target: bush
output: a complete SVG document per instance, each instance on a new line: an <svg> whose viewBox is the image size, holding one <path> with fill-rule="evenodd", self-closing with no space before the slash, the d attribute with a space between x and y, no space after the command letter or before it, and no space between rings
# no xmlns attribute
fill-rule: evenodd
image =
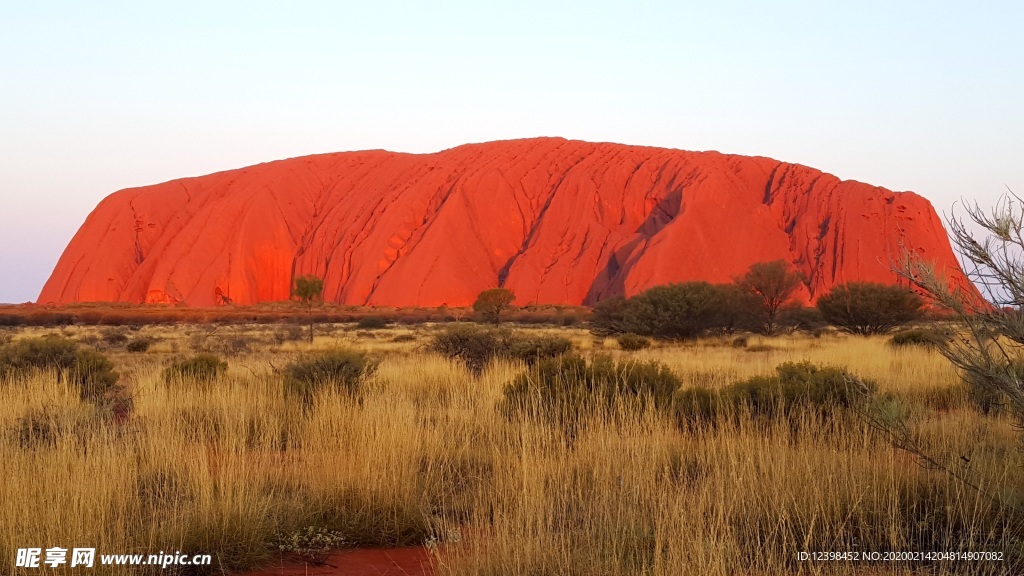
<svg viewBox="0 0 1024 576"><path fill-rule="evenodd" d="M33 371L50 369L58 371L58 379L62 381L66 378L68 382L77 387L83 400L100 401L107 392L116 386L119 376L113 369L113 365L103 354L87 349L80 349L75 342L57 337L25 339L0 347L0 377L27 374Z"/></svg>
<svg viewBox="0 0 1024 576"><path fill-rule="evenodd" d="M24 319L19 316L11 314L0 314L0 326L16 326L24 324Z"/></svg>
<svg viewBox="0 0 1024 576"><path fill-rule="evenodd" d="M167 384L171 384L176 380L182 381L189 380L202 384L208 384L225 373L228 364L215 355L204 353L186 359L182 359L174 362L164 370L163 375L164 380Z"/></svg>
<svg viewBox="0 0 1024 576"><path fill-rule="evenodd" d="M548 335L535 335L508 333L504 342L505 350L499 350L498 354L509 358L522 360L531 366L542 359L557 357L572 350L572 342L564 337Z"/></svg>
<svg viewBox="0 0 1024 576"><path fill-rule="evenodd" d="M654 287L629 299L617 297L603 301L596 306L591 321L592 331L597 335L633 333L639 335L678 340L696 337L714 328L733 328L738 316L733 307L735 291L734 287L713 285L706 282L688 282Z"/></svg>
<svg viewBox="0 0 1024 576"><path fill-rule="evenodd" d="M472 372L478 375L482 373L488 362L498 355L499 350L503 348L504 332L493 329L487 329L477 326L456 324L433 336L429 345L428 349L450 359L461 362Z"/></svg>
<svg viewBox="0 0 1024 576"><path fill-rule="evenodd" d="M680 422L714 421L724 414L735 414L739 408L746 406L755 417L773 418L779 416L789 416L798 410L813 410L827 417L835 410L863 406L875 388L874 382L862 380L843 369L831 367L819 367L807 361L799 362L786 362L776 368L776 374L767 376L757 376L733 384L718 391L713 391L703 387L696 387L681 391L675 396L674 403Z"/></svg>
<svg viewBox="0 0 1024 576"><path fill-rule="evenodd" d="M499 357L522 360L531 365L540 359L554 357L570 351L572 347L571 341L562 337L542 335L537 336L520 334L505 330L469 325L456 324L435 335L428 346L430 350L462 363L472 372L477 375L481 374L491 360Z"/></svg>
<svg viewBox="0 0 1024 576"><path fill-rule="evenodd" d="M650 348L651 342L648 338L630 333L621 335L617 340L620 349L627 351L635 351Z"/></svg>
<svg viewBox="0 0 1024 576"><path fill-rule="evenodd" d="M781 319L781 326L789 330L796 330L805 331L812 334L828 326L821 312L815 307L794 306L784 309Z"/></svg>
<svg viewBox="0 0 1024 576"><path fill-rule="evenodd" d="M621 296L615 296L601 301L594 306L593 313L590 320L591 332L596 335L604 337L618 334L631 333L633 327L629 301Z"/></svg>
<svg viewBox="0 0 1024 576"><path fill-rule="evenodd" d="M341 391L352 397L356 397L360 393L363 379L376 369L376 363L360 352L344 349L337 349L299 360L285 366L285 394L298 398L306 408L312 407L317 392L323 389L332 389Z"/></svg>
<svg viewBox="0 0 1024 576"><path fill-rule="evenodd" d="M273 337L275 341L279 346L284 344L285 342L294 341L302 340L302 334L301 329L297 326L289 326L275 331Z"/></svg>
<svg viewBox="0 0 1024 576"><path fill-rule="evenodd" d="M126 351L134 353L143 353L149 350L153 343L155 343L155 339L150 337L142 337L131 340L126 346Z"/></svg>
<svg viewBox="0 0 1024 576"><path fill-rule="evenodd" d="M118 346L126 344L128 341L128 336L123 330L115 329L107 329L102 334L102 338L105 343L111 346Z"/></svg>
<svg viewBox="0 0 1024 576"><path fill-rule="evenodd" d="M723 302L721 290L706 282L690 282L652 288L635 297L631 305L634 321L641 330L635 331L640 334L679 340L693 338L716 326L720 317Z"/></svg>
<svg viewBox="0 0 1024 576"><path fill-rule="evenodd" d="M598 356L589 362L579 354L567 354L556 358L542 359L533 367L513 380L505 389L501 409L508 416L517 414L566 422L578 419L579 414L610 407L618 398L650 398L658 408L668 406L681 381L664 364L654 361L642 362L630 359L615 362L610 356Z"/></svg>
<svg viewBox="0 0 1024 576"><path fill-rule="evenodd" d="M863 335L884 334L897 327L921 317L923 304L922 298L909 289L899 286L876 283L856 282L834 287L829 293L820 297L816 306L828 322L850 333Z"/></svg>
<svg viewBox="0 0 1024 576"><path fill-rule="evenodd" d="M889 339L888 344L894 347L915 346L932 347L938 344L942 341L942 336L934 331L923 329L910 329L897 332Z"/></svg>
<svg viewBox="0 0 1024 576"><path fill-rule="evenodd" d="M388 324L387 320L379 316L367 316L360 319L357 323L357 328L362 329L378 329L385 328Z"/></svg>

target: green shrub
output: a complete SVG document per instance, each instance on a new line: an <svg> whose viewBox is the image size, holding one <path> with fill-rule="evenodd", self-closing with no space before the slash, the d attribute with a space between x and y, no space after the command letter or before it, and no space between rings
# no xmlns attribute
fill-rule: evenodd
<svg viewBox="0 0 1024 576"><path fill-rule="evenodd" d="M83 349L78 351L77 357L74 366L69 370L70 378L79 387L81 397L86 400L99 401L103 399L109 391L115 387L119 378L112 363L102 354L93 350Z"/></svg>
<svg viewBox="0 0 1024 576"><path fill-rule="evenodd" d="M65 379L78 388L82 399L93 401L99 400L116 385L119 377L110 361L103 355L95 351L79 348L75 342L57 337L25 339L0 347L0 377L26 374L38 370L56 369L60 381Z"/></svg>
<svg viewBox="0 0 1024 576"><path fill-rule="evenodd" d="M164 370L163 375L164 380L167 384L171 384L175 381L190 381L202 384L208 384L225 373L228 364L213 354L202 353L189 358L178 360L174 362Z"/></svg>
<svg viewBox="0 0 1024 576"><path fill-rule="evenodd" d="M634 326L630 302L622 296L615 296L601 301L595 305L590 321L591 332L598 336L609 336L617 334L632 333L634 330Z"/></svg>
<svg viewBox="0 0 1024 576"><path fill-rule="evenodd" d="M506 332L493 329L488 329L473 325L456 324L433 336L429 345L428 349L450 359L461 362L473 373L479 375L490 361L497 356L499 351L503 348Z"/></svg>
<svg viewBox="0 0 1024 576"><path fill-rule="evenodd" d="M591 318L591 329L595 335L604 336L627 333L676 340L694 338L714 329L735 330L740 314L734 308L740 305L735 297L736 291L732 285L715 285L705 282L686 282L650 288L644 292L628 299L617 297L607 299L597 305Z"/></svg>
<svg viewBox="0 0 1024 576"><path fill-rule="evenodd" d="M882 334L920 317L924 303L921 297L906 287L878 283L854 282L848 284L835 286L831 291L818 299L817 308L828 322L850 333L863 335Z"/></svg>
<svg viewBox="0 0 1024 576"><path fill-rule="evenodd" d="M384 328L389 324L385 318L378 316L367 316L360 319L357 323L357 328L362 329L379 329Z"/></svg>
<svg viewBox="0 0 1024 576"><path fill-rule="evenodd" d="M513 380L505 389L501 409L507 416L517 414L556 420L577 419L578 414L609 407L619 398L650 398L658 408L668 406L681 381L664 364L654 361L641 362L631 359L615 361L609 356L598 356L589 361L577 354L566 354L559 357L542 359L533 367Z"/></svg>
<svg viewBox="0 0 1024 576"><path fill-rule="evenodd" d="M118 346L126 344L128 341L128 337L124 330L120 329L108 329L103 331L102 338L105 343L111 346Z"/></svg>
<svg viewBox="0 0 1024 576"><path fill-rule="evenodd" d="M149 350L149 348L156 342L155 338L147 337L140 337L134 339L127 343L126 350L133 353L143 353Z"/></svg>
<svg viewBox="0 0 1024 576"><path fill-rule="evenodd" d="M723 410L721 395L717 391L701 386L678 390L673 399L674 410L681 421L692 423L701 423L714 422Z"/></svg>
<svg viewBox="0 0 1024 576"><path fill-rule="evenodd" d="M781 324L785 329L805 331L813 334L815 330L820 330L828 325L821 312L815 307L792 306L783 310L781 320Z"/></svg>
<svg viewBox="0 0 1024 576"><path fill-rule="evenodd" d="M678 340L697 337L717 325L723 306L723 294L721 290L706 282L687 282L652 288L631 299L633 321L640 330L634 331L639 334Z"/></svg>
<svg viewBox="0 0 1024 576"><path fill-rule="evenodd" d="M285 389L286 395L298 398L306 408L312 407L317 392L324 389L338 390L354 398L360 393L364 378L375 370L377 364L362 353L345 349L337 349L301 359L289 364L285 368Z"/></svg>
<svg viewBox="0 0 1024 576"><path fill-rule="evenodd" d="M894 347L914 346L933 347L941 342L942 336L934 331L918 328L914 329L903 330L896 333L889 339L888 344Z"/></svg>
<svg viewBox="0 0 1024 576"><path fill-rule="evenodd" d="M461 324L456 324L435 335L431 340L428 349L451 359L461 362L472 372L477 375L481 374L489 362L496 358L520 359L531 365L540 359L554 357L570 351L573 345L568 339L556 336L523 334L501 329Z"/></svg>
<svg viewBox="0 0 1024 576"><path fill-rule="evenodd" d="M635 351L650 348L651 342L648 338L630 333L617 337L617 341L620 349L627 351Z"/></svg>
<svg viewBox="0 0 1024 576"><path fill-rule="evenodd" d="M874 382L862 380L843 369L832 367L818 367L808 361L800 362L786 362L777 367L776 374L757 376L733 384L718 391L713 391L703 387L696 387L680 391L674 399L676 413L681 422L713 421L725 413L736 413L740 407L747 408L754 417L766 417L789 416L800 410L814 410L827 417L835 410L863 406L875 388Z"/></svg>
<svg viewBox="0 0 1024 576"><path fill-rule="evenodd" d="M522 334L513 332L506 334L503 350L499 350L499 354L509 358L522 360L532 366L541 359L557 357L572 350L572 342L564 337L549 335L538 335Z"/></svg>

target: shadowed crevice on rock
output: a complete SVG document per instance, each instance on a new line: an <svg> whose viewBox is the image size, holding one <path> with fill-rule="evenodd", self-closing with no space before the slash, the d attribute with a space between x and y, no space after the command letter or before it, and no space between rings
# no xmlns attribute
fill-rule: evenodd
<svg viewBox="0 0 1024 576"><path fill-rule="evenodd" d="M642 224L635 231L636 236L610 255L607 263L595 278L589 289L583 303L587 305L592 305L606 298L625 295L625 281L632 267L643 254L643 250L650 241L655 236L677 217L682 210L683 188L675 188L656 204Z"/></svg>

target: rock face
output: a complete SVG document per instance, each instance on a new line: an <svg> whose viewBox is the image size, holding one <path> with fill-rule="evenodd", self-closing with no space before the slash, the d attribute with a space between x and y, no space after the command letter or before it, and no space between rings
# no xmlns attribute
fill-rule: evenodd
<svg viewBox="0 0 1024 576"><path fill-rule="evenodd" d="M351 305L415 306L468 305L481 290L502 286L514 291L517 304L590 304L615 294L632 295L654 285L691 280L726 282L756 262L784 259L807 277L801 298L809 303L836 284L852 281L897 282L889 264L906 247L946 270L955 283L966 286L941 223L929 202L913 193L899 193L766 158L542 138L468 145L424 156L372 150L301 157L117 192L102 200L72 240L38 298L41 303L107 301L212 305L226 303L245 304L288 299L293 277L311 273L325 279L324 299Z"/></svg>

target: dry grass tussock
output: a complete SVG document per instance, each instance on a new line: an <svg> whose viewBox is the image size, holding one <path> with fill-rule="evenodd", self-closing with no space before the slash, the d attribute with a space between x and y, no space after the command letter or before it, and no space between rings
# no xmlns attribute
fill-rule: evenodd
<svg viewBox="0 0 1024 576"><path fill-rule="evenodd" d="M1005 416L982 416L971 407L954 371L928 347L889 347L884 339L836 335L757 338L740 348L723 338L626 352L577 328L528 329L570 337L585 357L601 350L615 357L662 361L688 386L721 388L793 360L842 367L877 384L878 406L932 456L981 486L977 491L944 472L924 467L855 415L831 417L813 409L760 420L740 408L723 421L681 427L673 414L641 398L622 398L568 426L500 411L506 385L528 369L524 363L498 359L477 376L453 361L426 351L431 325L365 330L349 325L322 326L313 345L274 326L146 326L127 335L154 340L146 352L128 352L122 338L104 338L98 327L66 327L63 334L109 354L134 400L128 420L113 419L50 372L8 376L0 385L0 571L17 574L11 563L19 546L87 546L114 553L199 552L215 554L213 573L259 565L275 555L274 540L311 526L337 531L352 545L426 544L437 550L440 575L597 574L617 575L744 574L1010 573L1020 568L1022 463L1017 432ZM283 367L299 358L341 346L363 350L377 363L356 394L330 387L318 390L311 409L285 394ZM1008 555L1003 563L866 564L840 562L799 565L796 552L822 550L999 550ZM200 350L222 354L229 368L211 384L162 377L171 361ZM41 335L54 329L24 328L12 333L15 339ZM104 572L115 576L146 572L121 567Z"/></svg>

